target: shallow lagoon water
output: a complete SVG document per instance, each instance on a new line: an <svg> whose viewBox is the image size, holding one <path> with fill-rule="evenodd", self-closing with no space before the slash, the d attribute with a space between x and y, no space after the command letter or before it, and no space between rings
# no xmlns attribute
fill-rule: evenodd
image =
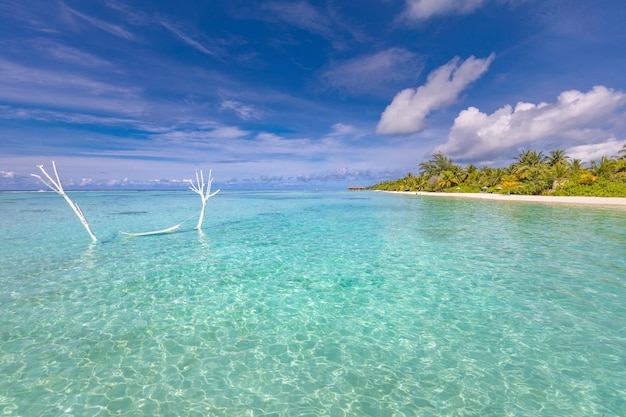
<svg viewBox="0 0 626 417"><path fill-rule="evenodd" d="M69 193L82 208L100 242L93 243L67 204L54 193L0 193L0 284L0 414L19 416L511 416L626 416L626 210L620 209L418 197L365 192L223 192L209 200L203 234L194 229L200 198L190 192ZM188 219L176 233L130 238L119 233L163 229Z"/></svg>

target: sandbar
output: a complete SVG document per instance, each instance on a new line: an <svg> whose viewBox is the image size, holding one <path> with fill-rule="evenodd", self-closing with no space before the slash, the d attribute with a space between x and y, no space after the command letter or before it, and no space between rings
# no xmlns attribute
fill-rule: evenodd
<svg viewBox="0 0 626 417"><path fill-rule="evenodd" d="M621 207L626 208L626 198L616 197L600 197L578 196L554 196L532 195L514 195L483 193L460 193L428 192L423 191L413 192L403 192L387 191L393 193L417 196L433 197L462 198L467 198L487 200L506 201L531 202L536 203L548 203L584 205L602 206L611 207Z"/></svg>

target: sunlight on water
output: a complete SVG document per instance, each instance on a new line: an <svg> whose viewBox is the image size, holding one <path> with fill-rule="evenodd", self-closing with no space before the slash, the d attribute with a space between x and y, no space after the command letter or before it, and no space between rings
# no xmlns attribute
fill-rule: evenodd
<svg viewBox="0 0 626 417"><path fill-rule="evenodd" d="M223 192L209 201L203 234L193 230L197 217L185 222L176 233L130 238L118 233L166 229L193 215L201 205L196 195L180 192L73 193L100 241L94 245L64 201L51 193L0 193L1 264L0 269L0 414L10 416L166 416L626 416L626 214L625 210L521 203L424 198L372 193Z"/></svg>

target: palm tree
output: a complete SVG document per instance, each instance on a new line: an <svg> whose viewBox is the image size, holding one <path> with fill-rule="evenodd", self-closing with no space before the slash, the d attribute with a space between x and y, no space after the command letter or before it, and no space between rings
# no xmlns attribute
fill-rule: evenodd
<svg viewBox="0 0 626 417"><path fill-rule="evenodd" d="M418 191L424 190L426 187L427 183L427 179L423 176L418 176L415 185Z"/></svg>
<svg viewBox="0 0 626 417"><path fill-rule="evenodd" d="M557 164L552 165L552 172L554 176L555 179L561 179L565 178L569 170L567 165L563 163L559 162L555 163Z"/></svg>
<svg viewBox="0 0 626 417"><path fill-rule="evenodd" d="M548 165L552 167L558 164L564 165L567 164L570 158L566 154L564 150L557 149L550 152L550 154L547 158Z"/></svg>
<svg viewBox="0 0 626 417"><path fill-rule="evenodd" d="M525 150L527 151L523 151L515 158L517 161L516 165L520 166L524 166L535 167L540 165L545 162L547 158L543 154L543 152L538 152L530 150Z"/></svg>
<svg viewBox="0 0 626 417"><path fill-rule="evenodd" d="M430 177L434 175L437 169L434 163L433 163L429 162L423 162L419 164L419 173L421 176Z"/></svg>
<svg viewBox="0 0 626 417"><path fill-rule="evenodd" d="M470 163L465 170L465 177L464 181L470 185L477 186L478 186L482 185L479 180L481 176L481 173L475 165L471 164Z"/></svg>
<svg viewBox="0 0 626 417"><path fill-rule="evenodd" d="M445 171L438 177L438 181L437 185L439 189L443 189L452 187L453 186L452 173L449 171Z"/></svg>
<svg viewBox="0 0 626 417"><path fill-rule="evenodd" d="M606 156L602 156L601 160L600 160L599 164L594 161L591 162L591 169L594 175L601 176L608 176L612 172L612 168L615 161L611 159Z"/></svg>
<svg viewBox="0 0 626 417"><path fill-rule="evenodd" d="M468 173L461 166L457 165L453 165L449 168L454 174L457 180L457 185L465 181L468 177Z"/></svg>
<svg viewBox="0 0 626 417"><path fill-rule="evenodd" d="M478 168L474 165L469 165L465 168L455 164L441 152L436 153L426 162L419 165L420 175L415 176L410 173L404 178L393 181L387 181L370 187L374 189L399 190L425 190L434 191L461 185L476 190L499 186L507 192L519 194L542 194L552 187L554 194L565 195L579 192L590 193L594 195L610 195L626 197L626 143L616 155L611 157L604 156L600 160L592 161L589 168L584 168L581 159L571 158L562 150L554 150L546 157L543 153L529 150L522 151L516 158L515 162L504 168L493 168L485 166Z"/></svg>
<svg viewBox="0 0 626 417"><path fill-rule="evenodd" d="M432 155L428 162L424 162L419 165L420 169L419 171L422 176L430 177L441 174L444 171L449 170L453 163L452 159L448 158L442 152L438 152Z"/></svg>
<svg viewBox="0 0 626 417"><path fill-rule="evenodd" d="M440 152L436 152L438 153L434 154L432 159L434 160L436 164L440 169L445 170L449 168L453 163L452 159L447 157L442 153Z"/></svg>
<svg viewBox="0 0 626 417"><path fill-rule="evenodd" d="M442 172L439 176L438 181L438 187L441 189L446 188L450 188L459 184L462 182L459 176L459 170L447 170Z"/></svg>
<svg viewBox="0 0 626 417"><path fill-rule="evenodd" d="M539 152L527 150L520 153L516 158L516 162L512 164L513 170L520 180L528 179L536 175L539 169L545 162L547 158L543 154L543 152Z"/></svg>
<svg viewBox="0 0 626 417"><path fill-rule="evenodd" d="M582 161L579 159L572 159L570 165L570 170L574 173L576 173L582 169Z"/></svg>
<svg viewBox="0 0 626 417"><path fill-rule="evenodd" d="M491 187L495 186L501 182L503 177L507 174L507 170L504 168L491 168L487 167L481 170L484 175L484 181L487 185Z"/></svg>
<svg viewBox="0 0 626 417"><path fill-rule="evenodd" d="M514 175L508 174L510 175L504 175L502 178L501 187L505 189L507 192L507 194L510 194L511 190L513 190L519 187L520 183L519 183Z"/></svg>

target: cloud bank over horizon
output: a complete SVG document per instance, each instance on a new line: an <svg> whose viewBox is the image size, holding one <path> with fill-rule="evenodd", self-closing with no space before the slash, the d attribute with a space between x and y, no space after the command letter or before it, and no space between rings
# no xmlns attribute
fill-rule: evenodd
<svg viewBox="0 0 626 417"><path fill-rule="evenodd" d="M611 128L623 122L626 102L626 92L616 91L603 86L596 86L587 93L574 90L563 91L554 103L534 103L519 102L514 106L506 105L489 114L482 112L477 107L470 107L458 113L446 142L435 149L457 160L487 160L496 159L503 154L510 154L512 150L537 146L544 149L547 142L554 149L561 148L569 151L570 155L586 161L594 159L599 151L609 151L604 155L612 155L622 142L615 139ZM585 149L594 149L586 154Z"/></svg>

